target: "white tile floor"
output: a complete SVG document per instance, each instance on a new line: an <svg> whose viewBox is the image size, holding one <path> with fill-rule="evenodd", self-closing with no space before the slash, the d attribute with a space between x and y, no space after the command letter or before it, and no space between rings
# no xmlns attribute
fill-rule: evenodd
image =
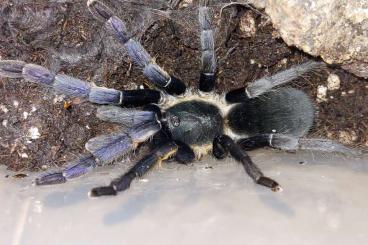
<svg viewBox="0 0 368 245"><path fill-rule="evenodd" d="M121 166L104 168L83 178L61 185L49 187L37 187L30 185L34 175L23 179L3 178L8 172L1 167L0 172L0 200L1 215L0 230L1 244L181 244L268 244L309 244L368 244L368 161L327 155L295 154L267 151L252 152L253 158L267 175L276 179L283 186L284 192L274 193L256 185L246 176L242 167L228 158L224 163L209 159L190 167L173 164L163 166L163 168L150 173L145 179L135 182L130 190L116 197L95 199L88 198L87 193L94 186L107 183L126 168ZM301 166L300 161L307 163Z"/></svg>

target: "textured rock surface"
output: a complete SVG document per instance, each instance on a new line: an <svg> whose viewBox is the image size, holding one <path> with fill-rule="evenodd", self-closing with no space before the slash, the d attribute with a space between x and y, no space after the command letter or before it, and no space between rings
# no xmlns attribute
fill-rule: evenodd
<svg viewBox="0 0 368 245"><path fill-rule="evenodd" d="M314 56L321 56L328 63L334 63L342 65L343 68L359 76L368 78L368 1L364 0L260 0L249 0L257 7L265 7L266 13L271 17L273 25L279 30L282 37L288 45L293 45Z"/></svg>

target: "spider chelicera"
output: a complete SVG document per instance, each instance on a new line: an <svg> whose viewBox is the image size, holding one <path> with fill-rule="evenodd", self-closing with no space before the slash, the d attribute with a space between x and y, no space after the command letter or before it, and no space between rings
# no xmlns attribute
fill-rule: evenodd
<svg viewBox="0 0 368 245"><path fill-rule="evenodd" d="M61 183L87 173L98 165L112 162L137 148L139 144L150 140L151 152L140 160L128 171L118 178L113 180L110 185L95 188L90 192L92 196L114 195L127 189L135 178L142 176L156 164L171 157L181 163L189 163L205 154L212 153L217 159L223 159L229 154L244 166L246 173L258 184L276 191L282 190L280 185L272 179L265 176L249 157L245 151L267 146L284 150L313 150L331 152L351 153L351 149L327 139L304 138L313 124L315 111L310 98L302 91L289 87L276 87L287 83L312 71L319 71L324 68L324 63L312 61L291 67L274 75L251 82L248 86L230 91L223 96L213 93L216 77L216 61L213 32L211 25L212 13L207 4L201 4L198 9L198 19L201 33L200 38L202 57L202 67L199 82L199 91L189 90L181 80L167 73L156 63L139 42L131 38L124 22L119 18L102 2L95 0L88 0L88 6L94 17L102 21L124 47L132 60L141 68L151 85L157 89L118 90L102 87L62 74L54 74L46 68L16 60L0 60L0 76L11 78L20 78L52 88L58 93L73 97L83 98L93 103L104 105L97 110L97 117L103 120L125 125L126 130L92 138L86 144L86 148L90 153L78 159L61 171L46 174L36 179L36 185L47 185ZM137 106L141 109L131 109Z"/></svg>

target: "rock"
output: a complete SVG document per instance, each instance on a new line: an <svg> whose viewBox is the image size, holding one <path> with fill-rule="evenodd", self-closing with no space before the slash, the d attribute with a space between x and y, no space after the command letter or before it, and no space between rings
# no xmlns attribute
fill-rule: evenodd
<svg viewBox="0 0 368 245"><path fill-rule="evenodd" d="M267 0L263 1L257 0L248 0L257 7L265 7L265 11L270 17L275 28L278 29L282 37L288 45L297 47L314 56L320 56L329 64L335 63L358 76L368 78L368 1L364 0Z"/></svg>
<svg viewBox="0 0 368 245"><path fill-rule="evenodd" d="M241 18L239 23L239 27L243 37L248 38L246 37L251 37L255 36L256 32L256 28L255 21L251 13L250 12L246 12Z"/></svg>
<svg viewBox="0 0 368 245"><path fill-rule="evenodd" d="M341 82L339 76L333 73L329 74L329 75L327 79L327 86L328 90L338 90L340 88L340 84Z"/></svg>
<svg viewBox="0 0 368 245"><path fill-rule="evenodd" d="M316 101L319 103L327 101L327 87L323 86L324 85L319 85L317 89L317 96Z"/></svg>

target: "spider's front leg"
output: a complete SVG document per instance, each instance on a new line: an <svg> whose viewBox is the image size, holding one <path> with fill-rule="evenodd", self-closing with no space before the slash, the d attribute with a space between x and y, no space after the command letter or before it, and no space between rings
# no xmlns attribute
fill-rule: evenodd
<svg viewBox="0 0 368 245"><path fill-rule="evenodd" d="M213 90L215 86L216 74L217 62L216 58L215 49L214 32L212 28L212 18L213 14L210 7L208 7L208 0L201 0L200 5L198 11L198 19L200 27L200 39L202 55L201 58L201 71L199 83L199 90L203 92L209 92Z"/></svg>
<svg viewBox="0 0 368 245"><path fill-rule="evenodd" d="M255 183L269 188L273 191L277 192L283 190L277 182L270 178L265 176L261 171L254 163L245 151L227 135L222 135L215 138L213 142L213 153L216 158L221 159L225 158L228 152L233 158L239 162L241 162L245 170L249 176L253 179Z"/></svg>
<svg viewBox="0 0 368 245"><path fill-rule="evenodd" d="M154 86L166 91L168 93L174 95L180 95L184 93L186 89L186 85L180 80L174 76L169 74L157 64L154 60L139 42L133 39L127 30L126 25L121 19L114 15L112 11L104 4L97 0L89 0L87 4L91 12L96 19L101 20L125 48L129 56L138 66L142 68L144 74Z"/></svg>
<svg viewBox="0 0 368 245"><path fill-rule="evenodd" d="M15 78L23 78L27 81L52 88L56 93L65 95L71 97L77 97L85 99L92 103L101 104L132 106L139 106L154 103L159 103L161 100L161 94L159 91L147 89L131 90L124 90L122 91L104 87L96 86L89 82L85 81L63 74L55 74L46 68L35 64L28 64L22 61L16 60L0 60L0 77Z"/></svg>
<svg viewBox="0 0 368 245"><path fill-rule="evenodd" d="M115 195L119 192L124 191L129 188L132 181L137 177L141 177L149 171L154 165L158 164L162 161L167 159L175 154L178 150L178 146L172 141L167 141L158 147L139 161L126 173L119 177L115 179L107 186L97 187L91 190L90 195L94 197L106 195Z"/></svg>

